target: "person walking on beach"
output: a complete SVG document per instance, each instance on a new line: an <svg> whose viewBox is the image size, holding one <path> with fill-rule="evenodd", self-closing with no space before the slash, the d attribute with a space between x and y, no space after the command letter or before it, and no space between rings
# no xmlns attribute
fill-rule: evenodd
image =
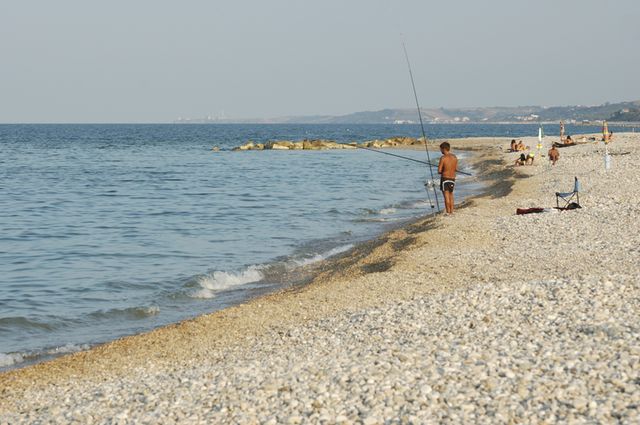
<svg viewBox="0 0 640 425"><path fill-rule="evenodd" d="M455 185L455 181L458 161L456 156L450 152L451 148L449 142L444 142L440 144L441 156L438 167L438 172L441 176L440 184L440 188L443 193L445 204L446 213L451 214L453 213L454 205L454 198L453 193Z"/></svg>

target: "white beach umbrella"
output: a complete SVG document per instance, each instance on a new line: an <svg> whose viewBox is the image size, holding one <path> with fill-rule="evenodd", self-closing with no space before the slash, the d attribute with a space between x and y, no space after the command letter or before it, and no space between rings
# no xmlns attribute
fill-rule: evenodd
<svg viewBox="0 0 640 425"><path fill-rule="evenodd" d="M542 125L539 126L538 137L538 145L537 143L538 156L540 159L541 155L541 151L543 147L543 141L544 135Z"/></svg>

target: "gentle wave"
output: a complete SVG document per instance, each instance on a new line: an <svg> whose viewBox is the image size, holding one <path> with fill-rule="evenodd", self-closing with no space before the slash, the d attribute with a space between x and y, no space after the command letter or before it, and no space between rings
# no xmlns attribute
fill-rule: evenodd
<svg viewBox="0 0 640 425"><path fill-rule="evenodd" d="M14 329L18 328L23 329L31 329L52 330L56 327L50 323L44 323L24 317L5 317L0 319L0 331L4 329Z"/></svg>
<svg viewBox="0 0 640 425"><path fill-rule="evenodd" d="M68 344L63 346L38 351L18 353L0 353L0 368L8 367L22 363L26 361L36 360L42 357L51 356L55 356L77 352L89 349L91 347L87 344L82 344L78 345L72 344Z"/></svg>
<svg viewBox="0 0 640 425"><path fill-rule="evenodd" d="M90 317L97 319L110 319L122 317L129 319L142 319L156 315L160 312L160 307L153 305L152 306L140 307L132 307L121 309L112 309L104 311L97 311L89 314Z"/></svg>
<svg viewBox="0 0 640 425"><path fill-rule="evenodd" d="M397 212L397 209L392 207L388 208L384 208L379 211L379 214L384 215L388 215L393 214Z"/></svg>
<svg viewBox="0 0 640 425"><path fill-rule="evenodd" d="M352 220L352 222L357 223L384 223L393 222L401 220L401 218L395 218L375 217L371 217L369 218L360 218Z"/></svg>
<svg viewBox="0 0 640 425"><path fill-rule="evenodd" d="M294 260L295 266L305 266L325 260L329 258L345 252L353 248L355 246L352 244L346 244L348 245L339 246L321 254L317 254L309 258L302 259L298 260Z"/></svg>
<svg viewBox="0 0 640 425"><path fill-rule="evenodd" d="M216 293L233 287L255 282L262 280L264 276L261 270L263 266L257 266L253 265L242 271L237 273L221 271L217 271L198 277L196 281L198 288L191 292L190 296L193 298L206 299L214 298Z"/></svg>

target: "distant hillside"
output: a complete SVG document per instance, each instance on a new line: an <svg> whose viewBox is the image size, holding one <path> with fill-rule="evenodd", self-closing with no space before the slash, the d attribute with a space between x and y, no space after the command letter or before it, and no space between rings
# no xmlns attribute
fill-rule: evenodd
<svg viewBox="0 0 640 425"><path fill-rule="evenodd" d="M640 108L640 101L633 102L610 103L594 106L561 106L551 107L529 106L505 107L454 108L421 109L422 118L426 122L434 123L491 122L522 122L555 121L563 120L568 122L599 121L608 119L614 121L638 121L637 112ZM328 120L325 116L324 122L339 123L383 123L406 122L419 122L416 109L386 109L381 111L361 112L335 117Z"/></svg>
<svg viewBox="0 0 640 425"><path fill-rule="evenodd" d="M611 121L629 121L640 122L640 101L608 103L602 105L590 106L556 106L552 107L530 106L504 107L439 108L421 108L422 119L427 123L472 123L520 122L557 121L563 120L568 123L577 122L610 120ZM176 123L219 123L223 122L248 123L301 123L324 124L388 124L417 123L419 119L416 109L385 109L377 111L364 111L338 116L295 116L264 119L245 119L239 120L223 119L179 119Z"/></svg>
<svg viewBox="0 0 640 425"><path fill-rule="evenodd" d="M422 119L427 123L502 122L523 122L556 121L576 122L609 120L614 121L640 121L638 114L640 107L640 100L631 102L609 103L595 106L556 106L552 107L530 106L504 107L450 108L421 108ZM275 121L284 122L370 124L383 123L418 123L417 111L413 109L384 109L379 111L364 111L340 116L304 117L286 117Z"/></svg>
<svg viewBox="0 0 640 425"><path fill-rule="evenodd" d="M640 122L640 108L632 108L628 109L623 109L616 112L609 118L610 121L625 122Z"/></svg>

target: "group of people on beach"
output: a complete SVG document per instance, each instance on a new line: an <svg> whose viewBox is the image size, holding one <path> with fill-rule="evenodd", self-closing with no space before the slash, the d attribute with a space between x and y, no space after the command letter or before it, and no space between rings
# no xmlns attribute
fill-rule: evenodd
<svg viewBox="0 0 640 425"><path fill-rule="evenodd" d="M445 204L446 214L453 214L454 200L453 193L455 186L455 180L457 168L457 157L451 153L451 145L447 142L440 143L441 156L438 167L438 172L441 176L440 183L440 189L443 193ZM525 145L522 140L511 139L509 152L520 152L519 156L515 161L515 166L533 165L535 158L535 154L530 151L530 147ZM552 166L555 165L560 157L560 153L555 143L548 151L547 156ZM564 123L560 122L561 132L561 144L567 145L571 145L575 144L570 135L564 136ZM611 141L613 133L609 132L605 122L603 130L603 140L607 143Z"/></svg>
<svg viewBox="0 0 640 425"><path fill-rule="evenodd" d="M519 156L515 161L515 166L532 165L536 155L532 152L526 153L530 148L523 143L522 140L517 141L512 138L509 151L512 152L523 152Z"/></svg>
<svg viewBox="0 0 640 425"><path fill-rule="evenodd" d="M445 204L446 214L453 214L454 200L453 193L455 186L455 182L457 167L457 157L451 153L451 145L447 142L440 143L441 156L438 167L438 172L441 176L440 183L440 189L443 193ZM531 149L523 143L522 140L518 141L512 138L510 146L510 152L521 152L515 163L516 166L533 165L536 155L532 152L525 153ZM548 151L547 156L552 166L555 165L560 157L560 153L555 143ZM561 139L564 145L575 144L570 135ZM610 141L609 132L606 137Z"/></svg>
<svg viewBox="0 0 640 425"><path fill-rule="evenodd" d="M512 139L510 147L510 152L519 152L529 150L529 146L525 146L522 140L516 142L516 140Z"/></svg>
<svg viewBox="0 0 640 425"><path fill-rule="evenodd" d="M527 153L523 152L519 156L515 161L514 164L516 166L533 165L535 158L535 154L532 152ZM556 162L560 159L560 154L558 149L554 144L549 150L547 154L548 158L552 165L556 165ZM510 152L517 152L520 150L513 147L518 145L515 140L511 140L511 145ZM568 136L569 141L571 136ZM521 141L518 143L522 143Z"/></svg>

